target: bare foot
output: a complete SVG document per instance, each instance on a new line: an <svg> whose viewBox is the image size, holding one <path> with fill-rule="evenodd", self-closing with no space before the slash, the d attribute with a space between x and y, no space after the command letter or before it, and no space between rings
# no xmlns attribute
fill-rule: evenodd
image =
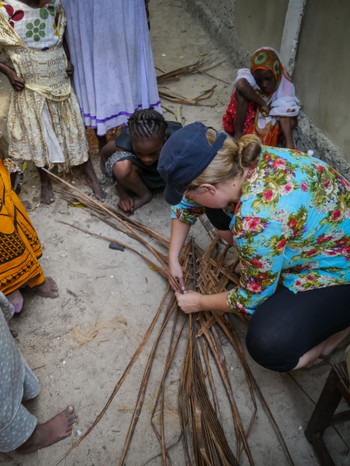
<svg viewBox="0 0 350 466"><path fill-rule="evenodd" d="M43 184L42 182L41 189L41 199L40 197L41 203L48 205L54 202L54 196L51 183L47 184Z"/></svg>
<svg viewBox="0 0 350 466"><path fill-rule="evenodd" d="M96 176L92 163L90 156L89 155L89 159L82 166L83 169L85 173L85 181L87 185L91 188L94 193L95 196L98 200L103 201L106 199L106 194L102 189Z"/></svg>
<svg viewBox="0 0 350 466"><path fill-rule="evenodd" d="M42 424L38 424L30 438L21 446L15 452L22 455L33 453L56 443L70 436L72 432L73 425L77 419L77 416L73 406L68 406L65 410L58 414L50 420Z"/></svg>
<svg viewBox="0 0 350 466"><path fill-rule="evenodd" d="M117 183L116 185L116 189L119 199L118 207L127 214L131 215L134 211L150 201L152 199L152 195L151 191L147 190L142 196L133 195L126 191L124 187Z"/></svg>
<svg viewBox="0 0 350 466"><path fill-rule="evenodd" d="M153 196L151 191L148 190L144 195L135 197L134 204L134 210L135 210L141 207L152 200Z"/></svg>
<svg viewBox="0 0 350 466"><path fill-rule="evenodd" d="M125 195L121 197L118 203L118 208L120 209L127 214L131 215L134 211L134 198L125 194Z"/></svg>
<svg viewBox="0 0 350 466"><path fill-rule="evenodd" d="M98 200L103 201L106 199L106 194L101 187L97 179L92 179L88 176L85 176L85 180L86 184L90 187L93 192L95 196Z"/></svg>
<svg viewBox="0 0 350 466"><path fill-rule="evenodd" d="M58 297L59 295L58 287L56 282L50 277L46 277L46 279L44 283L36 287L34 291L40 296L44 297L48 297L53 299Z"/></svg>

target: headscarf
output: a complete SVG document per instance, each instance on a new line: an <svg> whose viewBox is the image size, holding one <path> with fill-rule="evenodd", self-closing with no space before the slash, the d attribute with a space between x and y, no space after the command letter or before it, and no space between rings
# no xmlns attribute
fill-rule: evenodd
<svg viewBox="0 0 350 466"><path fill-rule="evenodd" d="M279 57L278 52L271 48L267 47L263 47L256 50L251 57L251 73L253 73L257 70L271 70L276 80L276 85L274 91L277 89L281 81L283 73L285 76L284 68L281 62Z"/></svg>

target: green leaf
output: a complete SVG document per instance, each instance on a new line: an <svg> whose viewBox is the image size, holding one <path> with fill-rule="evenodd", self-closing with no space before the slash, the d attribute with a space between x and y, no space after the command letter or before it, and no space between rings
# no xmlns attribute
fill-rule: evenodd
<svg viewBox="0 0 350 466"><path fill-rule="evenodd" d="M48 18L49 14L46 8L42 8L44 9L40 9L40 17L45 20Z"/></svg>

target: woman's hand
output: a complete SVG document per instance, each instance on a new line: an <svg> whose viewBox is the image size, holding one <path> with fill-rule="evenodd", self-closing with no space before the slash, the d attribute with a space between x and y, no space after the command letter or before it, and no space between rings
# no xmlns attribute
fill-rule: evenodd
<svg viewBox="0 0 350 466"><path fill-rule="evenodd" d="M169 266L171 275L175 281L178 285L179 289L183 292L185 291L185 287L184 283L183 272L182 268L178 260L174 261L169 261ZM176 290L171 282L169 282L169 283L171 287L174 291L178 291Z"/></svg>
<svg viewBox="0 0 350 466"><path fill-rule="evenodd" d="M260 106L260 108L261 112L264 117L268 116L270 112L270 108L268 104L264 103L264 104Z"/></svg>
<svg viewBox="0 0 350 466"><path fill-rule="evenodd" d="M201 299L202 295L200 293L189 290L185 291L182 295L182 293L178 291L175 293L178 305L186 314L203 311L200 304Z"/></svg>
<svg viewBox="0 0 350 466"><path fill-rule="evenodd" d="M25 80L17 75L15 71L11 68L10 67L6 67L6 74L10 83L14 90L19 91L23 91L23 90L25 86Z"/></svg>

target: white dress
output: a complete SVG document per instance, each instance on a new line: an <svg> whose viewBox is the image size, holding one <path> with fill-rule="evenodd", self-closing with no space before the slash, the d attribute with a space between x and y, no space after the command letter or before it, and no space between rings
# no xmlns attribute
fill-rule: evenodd
<svg viewBox="0 0 350 466"><path fill-rule="evenodd" d="M88 146L77 100L72 88L71 81L66 73L67 59L62 43L66 22L60 0L52 0L43 8L32 8L17 0L2 0L0 4L0 40L1 58L3 54L19 76L25 79L25 88L20 92L11 89L7 128L9 136L9 157L20 161L32 160L37 167L51 167L56 164L65 169L82 164L88 160Z"/></svg>
<svg viewBox="0 0 350 466"><path fill-rule="evenodd" d="M74 69L74 84L85 125L97 128L97 135L104 135L107 130L126 123L128 118L135 110L152 106L160 111L160 103L149 33L144 0L62 0L67 18L67 39Z"/></svg>

